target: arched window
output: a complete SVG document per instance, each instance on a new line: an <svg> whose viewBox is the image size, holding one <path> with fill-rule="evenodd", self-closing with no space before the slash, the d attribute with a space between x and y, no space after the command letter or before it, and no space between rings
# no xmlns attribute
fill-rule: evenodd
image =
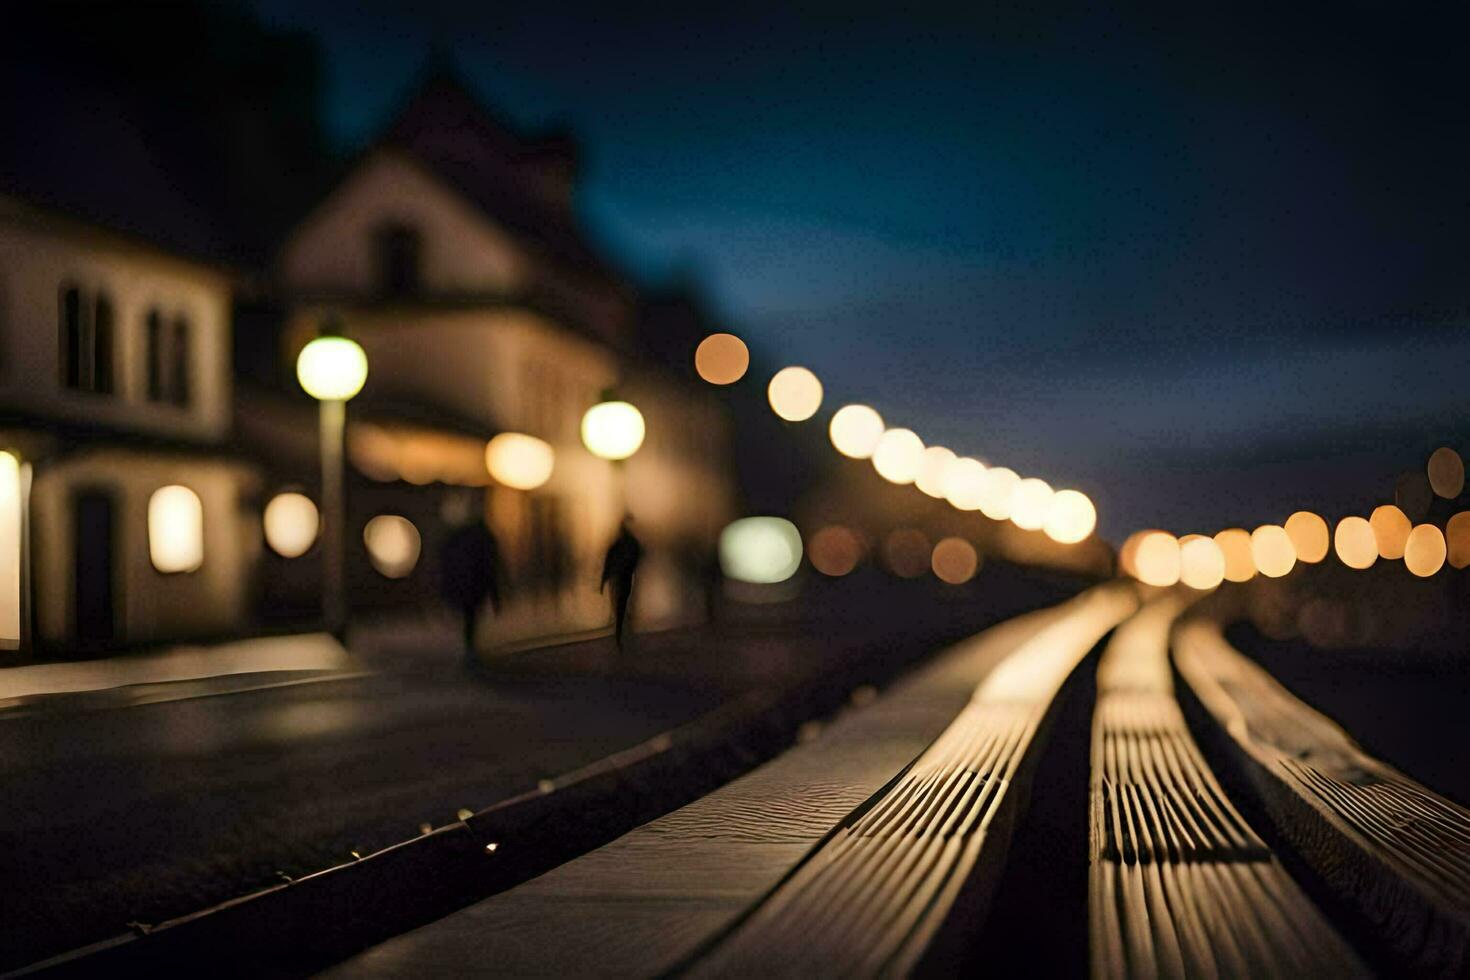
<svg viewBox="0 0 1470 980"><path fill-rule="evenodd" d="M91 356L91 390L100 393L111 393L114 389L113 350L114 314L111 300L107 292L99 292L95 302Z"/></svg>
<svg viewBox="0 0 1470 980"><path fill-rule="evenodd" d="M87 374L83 367L90 359L90 352L85 349L88 345L84 327L84 310L80 290L72 284L63 284L59 294L58 323L58 335L60 359L60 379L63 386L73 389L81 389L86 386Z"/></svg>
<svg viewBox="0 0 1470 980"><path fill-rule="evenodd" d="M163 318L155 307L148 311L145 321L146 354L147 358L147 396L149 401L161 401L164 397L164 384L165 366L163 346Z"/></svg>
<svg viewBox="0 0 1470 980"><path fill-rule="evenodd" d="M393 297L409 297L417 295L421 290L421 237L418 231L410 226L396 222L391 222L378 227L375 244L379 286L384 296Z"/></svg>
<svg viewBox="0 0 1470 980"><path fill-rule="evenodd" d="M189 320L181 315L174 319L170 349L169 392L171 401L181 407L186 407L190 404L191 390L190 364L191 360L191 334Z"/></svg>

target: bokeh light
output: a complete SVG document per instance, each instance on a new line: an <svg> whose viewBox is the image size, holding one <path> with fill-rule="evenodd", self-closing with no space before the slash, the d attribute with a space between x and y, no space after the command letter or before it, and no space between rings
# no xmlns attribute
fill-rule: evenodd
<svg viewBox="0 0 1470 980"><path fill-rule="evenodd" d="M1455 450L1449 447L1440 447L1431 454L1427 466L1427 476L1434 493L1442 498L1453 499L1459 496L1463 490L1465 479L1465 470L1462 458Z"/></svg>
<svg viewBox="0 0 1470 980"><path fill-rule="evenodd" d="M1452 516L1447 523L1445 534L1447 542L1447 560L1452 567L1459 569L1470 566L1470 511L1462 511Z"/></svg>
<svg viewBox="0 0 1470 980"><path fill-rule="evenodd" d="M799 422L810 418L820 409L824 389L814 373L805 367L791 366L778 371L773 377L768 387L768 400L774 412L785 421Z"/></svg>
<svg viewBox="0 0 1470 980"><path fill-rule="evenodd" d="M1395 505L1382 505L1374 509L1368 520L1374 534L1379 557L1390 560L1402 558L1412 525L1407 516Z"/></svg>
<svg viewBox="0 0 1470 980"><path fill-rule="evenodd" d="M855 404L844 406L835 413L829 425L829 433L832 444L842 455L856 459L866 459L871 456L885 430L884 422L877 411L866 405Z"/></svg>
<svg viewBox="0 0 1470 980"><path fill-rule="evenodd" d="M969 457L958 457L947 466L943 479L944 498L955 508L964 511L974 511L980 508L986 470L984 464L977 460Z"/></svg>
<svg viewBox="0 0 1470 980"><path fill-rule="evenodd" d="M1119 573L1125 575L1137 578L1137 569L1136 558L1139 545L1148 534L1153 533L1152 528L1131 533L1124 541L1118 550L1117 561Z"/></svg>
<svg viewBox="0 0 1470 980"><path fill-rule="evenodd" d="M931 555L931 568L935 575L946 584L957 585L970 581L979 569L979 559L977 551L969 541L958 537L946 537L936 544Z"/></svg>
<svg viewBox="0 0 1470 980"><path fill-rule="evenodd" d="M756 584L774 584L788 580L799 568L803 553L801 536L794 524L783 518L768 516L755 516L739 519L727 525L721 533L718 546L720 565L726 576L737 581Z"/></svg>
<svg viewBox="0 0 1470 980"><path fill-rule="evenodd" d="M900 428L886 430L880 439L872 455L872 463L875 469L885 480L898 485L910 484L917 478L924 453L924 445L918 436L911 430Z"/></svg>
<svg viewBox="0 0 1470 980"><path fill-rule="evenodd" d="M1040 530L1044 525L1053 493L1052 487L1042 479L1032 477L1021 480L1013 487L1010 510L1010 519L1016 526L1026 530Z"/></svg>
<svg viewBox="0 0 1470 980"><path fill-rule="evenodd" d="M647 432L641 411L627 401L606 401L595 405L584 414L581 423L581 437L586 448L598 457L609 460L621 460L630 457L641 447Z"/></svg>
<svg viewBox="0 0 1470 980"><path fill-rule="evenodd" d="M1445 538L1439 528L1431 524L1419 524L1411 530L1406 543L1404 555L1405 566L1414 575L1420 577L1429 577L1438 572L1445 563L1447 551Z"/></svg>
<svg viewBox="0 0 1470 980"><path fill-rule="evenodd" d="M1361 570L1371 567L1376 561L1379 555L1375 533L1369 521L1359 516L1350 516L1339 521L1334 534L1334 547L1339 560L1348 567Z"/></svg>
<svg viewBox="0 0 1470 980"><path fill-rule="evenodd" d="M1043 528L1048 537L1059 543L1068 544L1080 542L1089 536L1096 526L1096 514L1095 507L1086 495L1076 490L1064 489L1057 492L1051 496Z"/></svg>
<svg viewBox="0 0 1470 980"><path fill-rule="evenodd" d="M1181 558L1179 542L1171 533L1156 530L1143 533L1139 540L1131 562L1135 569L1135 577L1145 584L1162 587L1172 586L1179 581L1181 569Z"/></svg>
<svg viewBox="0 0 1470 980"><path fill-rule="evenodd" d="M182 485L169 485L156 490L149 499L147 514L150 559L154 567L161 573L178 573L194 571L202 565L204 554L202 502L194 491Z"/></svg>
<svg viewBox="0 0 1470 980"><path fill-rule="evenodd" d="M882 556L887 569L900 578L918 578L930 569L931 549L929 538L921 531L909 527L890 532L883 541Z"/></svg>
<svg viewBox="0 0 1470 980"><path fill-rule="evenodd" d="M1299 511L1292 514L1285 523L1284 527L1295 550L1297 559L1306 563L1317 563L1323 560L1329 552L1331 544L1329 529L1325 520L1312 512Z"/></svg>
<svg viewBox="0 0 1470 980"><path fill-rule="evenodd" d="M1221 551L1224 559L1224 578L1228 581L1238 583L1247 582L1255 576L1256 570L1251 548L1251 537L1249 532L1242 528L1230 528L1218 532L1213 539Z"/></svg>
<svg viewBox="0 0 1470 980"><path fill-rule="evenodd" d="M715 333L706 337L697 347L694 358L696 371L703 380L715 385L726 385L734 383L744 376L749 366L749 352L745 343L735 335L728 333Z"/></svg>
<svg viewBox="0 0 1470 980"><path fill-rule="evenodd" d="M1214 589L1225 579L1226 559L1223 551L1213 538L1200 535L1188 535L1180 539L1180 581L1187 586L1199 590Z"/></svg>
<svg viewBox="0 0 1470 980"><path fill-rule="evenodd" d="M1006 520L1011 516L1012 498L1015 489L1020 480L1019 475L1007 467L991 467L986 469L980 497L980 509L985 516L993 520Z"/></svg>
<svg viewBox="0 0 1470 980"><path fill-rule="evenodd" d="M1251 534L1251 549L1253 561L1258 572L1263 575L1272 578L1279 578L1289 573L1296 564L1297 556L1290 537L1282 526L1271 524L1258 526Z"/></svg>
<svg viewBox="0 0 1470 980"><path fill-rule="evenodd" d="M540 487L548 481L554 469L555 455L553 448L543 440L526 434L506 432L492 438L486 446L486 463L491 476L501 484L515 489L530 490Z"/></svg>
<svg viewBox="0 0 1470 980"><path fill-rule="evenodd" d="M384 578L401 579L410 574L417 564L421 551L421 537L415 525L406 518L399 515L385 514L370 519L364 529L363 538L372 565Z"/></svg>
<svg viewBox="0 0 1470 980"><path fill-rule="evenodd" d="M310 341L299 354L296 365L298 382L307 393L318 400L348 400L359 393L365 382L368 372L367 358L361 346L351 339L340 336L321 336Z"/></svg>
<svg viewBox="0 0 1470 980"><path fill-rule="evenodd" d="M296 558L307 552L315 542L320 528L320 518L317 506L311 499L298 492L286 492L275 495L267 504L263 514L263 524L266 541L273 551L285 558Z"/></svg>
<svg viewBox="0 0 1470 980"><path fill-rule="evenodd" d="M924 449L920 462L919 470L914 482L920 491L931 497L942 498L946 495L945 481L949 465L957 460L955 452L941 446L931 446Z"/></svg>
<svg viewBox="0 0 1470 980"><path fill-rule="evenodd" d="M830 525L822 528L808 538L805 554L815 569L822 574L831 577L840 577L851 573L861 560L864 551L862 541L854 531L842 525Z"/></svg>

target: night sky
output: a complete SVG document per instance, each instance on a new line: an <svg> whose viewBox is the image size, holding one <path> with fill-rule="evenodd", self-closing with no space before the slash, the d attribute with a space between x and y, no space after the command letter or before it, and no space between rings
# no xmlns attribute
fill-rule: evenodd
<svg viewBox="0 0 1470 980"><path fill-rule="evenodd" d="M1470 274L1466 261L1470 120L1464 7L1322 4L1314 12L1279 3L1123 13L988 5L966 16L842 5L842 13L685 10L427 2L339 7L259 0L252 7L271 24L316 34L326 55L327 118L342 152L367 142L411 87L433 42L450 45L460 68L493 107L529 129L568 125L583 140L587 175L580 207L597 240L647 283L689 274L707 290L721 318L780 362L811 366L827 384L829 406L864 400L925 438L1093 495L1108 537L1150 524L1182 533L1280 519L1306 505L1337 518L1391 498L1393 478L1445 442L1464 452Z"/></svg>

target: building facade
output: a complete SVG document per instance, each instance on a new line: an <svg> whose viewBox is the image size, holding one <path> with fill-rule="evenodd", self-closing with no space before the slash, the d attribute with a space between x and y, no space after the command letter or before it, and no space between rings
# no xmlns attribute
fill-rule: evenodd
<svg viewBox="0 0 1470 980"><path fill-rule="evenodd" d="M14 513L13 529L0 538L0 641L14 649L84 651L237 631L247 616L257 535L247 534L243 503L252 491L255 470L231 452L230 279L219 269L9 198L0 198L0 447L8 456L0 470L0 510Z"/></svg>

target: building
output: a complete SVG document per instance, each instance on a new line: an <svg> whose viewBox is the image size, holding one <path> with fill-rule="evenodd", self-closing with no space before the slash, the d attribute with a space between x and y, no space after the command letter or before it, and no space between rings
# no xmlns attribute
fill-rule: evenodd
<svg viewBox="0 0 1470 980"><path fill-rule="evenodd" d="M0 642L12 649L81 651L235 632L249 616L258 534L250 534L247 505L258 475L228 444L231 421L231 275L208 263L7 197L0 197L0 451L0 520L8 525L0 539Z"/></svg>
<svg viewBox="0 0 1470 980"><path fill-rule="evenodd" d="M445 535L444 503L472 492L507 561L508 600L487 627L486 642L594 628L607 620L607 605L596 589L602 555L626 510L647 548L638 610L645 623L672 622L697 615L702 598L689 556L711 552L719 530L734 514L735 492L729 460L730 425L718 400L663 364L635 289L583 238L572 207L577 175L575 149L564 136L529 138L491 116L450 72L430 76L383 133L285 239L271 274L285 321L279 337L278 375L329 317L365 349L371 366L365 391L349 406L348 457L352 467L353 526L350 531L352 594L377 606L426 599L434 590L433 543ZM596 458L581 443L583 413L610 393L636 404L647 421L643 447L622 465ZM528 434L551 448L555 463L546 484L527 491L490 479L483 464L485 440L504 433ZM359 528L380 515L408 517L424 546L416 567L389 581L366 548ZM254 426L242 412L242 432Z"/></svg>

